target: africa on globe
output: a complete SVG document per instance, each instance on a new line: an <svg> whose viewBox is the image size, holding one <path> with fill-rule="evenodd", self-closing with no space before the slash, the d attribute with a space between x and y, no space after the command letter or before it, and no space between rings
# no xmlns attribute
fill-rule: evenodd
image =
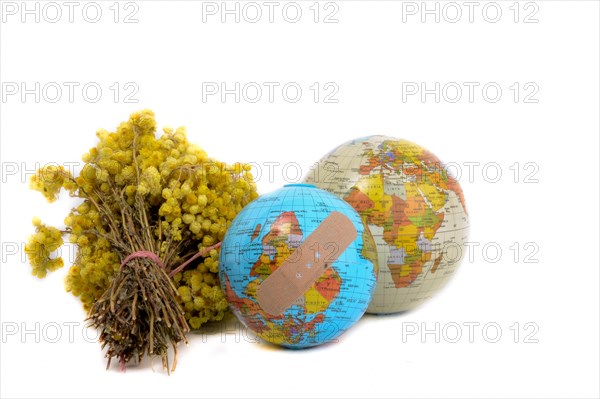
<svg viewBox="0 0 600 399"><path fill-rule="evenodd" d="M469 220L462 190L458 182L449 174L440 160L432 153L420 146L409 141L386 136L377 135L352 140L339 146L323 157L304 180L338 196L348 202L363 218L375 241L378 255L379 275L377 286L367 313L393 313L412 309L429 299L445 285L460 263L468 236Z"/></svg>
<svg viewBox="0 0 600 399"><path fill-rule="evenodd" d="M231 308L242 323L266 341L291 348L311 347L333 340L357 322L367 309L376 285L377 273L376 253L373 239L358 213L347 203L338 197L307 184L289 184L282 188L258 198L245 207L233 221L224 238L219 263L221 284Z"/></svg>

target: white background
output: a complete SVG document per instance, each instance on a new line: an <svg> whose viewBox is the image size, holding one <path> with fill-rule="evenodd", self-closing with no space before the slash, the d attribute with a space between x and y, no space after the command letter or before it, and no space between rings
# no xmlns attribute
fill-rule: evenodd
<svg viewBox="0 0 600 399"><path fill-rule="evenodd" d="M433 15L410 14L413 4L389 1L338 1L326 10L321 2L318 24L314 22L313 1L298 3L304 14L296 24L283 19L281 2L271 24L262 1L263 18L257 23L204 15L202 2L137 1L136 24L122 21L136 7L120 3L117 24L111 2L98 2L103 14L96 24L82 18L83 1L75 8L72 23L61 1L62 19L50 24L56 12L48 7L37 23L34 15L22 17L4 1L0 36L2 190L1 195L1 397L21 397L376 396L431 397L599 397L598 141L599 137L599 4L594 1L538 1L529 5L498 2L503 15L493 24L495 6L478 5L469 23L468 7L458 2L463 17L454 24L455 11L441 1L439 24ZM51 205L25 183L37 164L78 162L82 153L95 144L96 128L113 129L133 111L147 107L154 109L159 125L188 126L189 138L219 160L255 162L263 167L258 186L261 194L284 185L283 165L294 161L305 171L332 147L356 137L379 133L406 138L427 147L445 161L459 166L471 220L471 241L479 244L449 285L438 296L413 312L388 317L367 316L337 342L306 351L290 351L252 342L252 336L236 329L233 321L191 338L190 347L180 350L179 367L169 378L157 362L129 368L126 374L104 370L104 360L98 344L84 339L84 314L77 300L61 288L66 268L40 282L32 276L20 249L32 230L31 217L38 214L48 224L60 225L72 203L67 196ZM203 101L203 82L249 83L279 82L273 103L269 103L266 90L258 103L211 96ZM403 82L426 83L428 89L454 82L464 87L462 99L452 104L455 92L447 91L436 104L434 95L403 97ZM336 103L325 103L323 91L315 104L310 85L337 84ZM298 103L286 102L280 87L294 81L304 90ZM89 82L101 86L103 94L95 104L82 96L81 87ZM497 103L483 97L481 87L491 82L503 89ZM24 82L30 89L40 82L40 97L10 93ZM138 87L135 104L124 102L128 82ZM479 83L471 103L464 82ZM55 93L49 81L63 86L62 97L54 104ZM70 103L65 81L79 84ZM322 22L337 5L336 23ZM266 162L279 162L270 180ZM440 336L423 333L423 328L434 329L439 322ZM523 98L534 86L540 90L529 101ZM535 10L536 23L524 23L524 18ZM471 340L467 323L478 323ZM515 81L521 89L517 103L514 96ZM110 87L116 82L121 89L118 97ZM458 325L463 335L452 344ZM470 175L467 163L479 163Z"/></svg>

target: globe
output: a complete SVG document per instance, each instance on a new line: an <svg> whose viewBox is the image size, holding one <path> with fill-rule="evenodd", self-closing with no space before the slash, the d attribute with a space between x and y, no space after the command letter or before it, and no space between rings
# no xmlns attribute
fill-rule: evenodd
<svg viewBox="0 0 600 399"><path fill-rule="evenodd" d="M221 285L232 310L242 323L264 340L289 348L305 348L332 341L358 321L367 309L376 284L377 264L374 241L358 213L347 203L338 197L308 184L291 184L254 200L243 209L233 221L224 238L220 254L219 273Z"/></svg>
<svg viewBox="0 0 600 399"><path fill-rule="evenodd" d="M430 298L444 286L460 264L468 235L469 221L463 193L459 184L447 171L436 156L422 147L409 141L378 135L356 139L342 144L323 157L304 180L338 196L348 202L363 218L375 241L378 255L379 269L378 283L367 313L393 313L412 309Z"/></svg>

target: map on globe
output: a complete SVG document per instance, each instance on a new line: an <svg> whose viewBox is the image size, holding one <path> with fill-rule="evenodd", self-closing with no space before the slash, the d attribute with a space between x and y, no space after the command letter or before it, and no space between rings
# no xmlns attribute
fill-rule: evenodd
<svg viewBox="0 0 600 399"><path fill-rule="evenodd" d="M301 185L289 185L284 189L260 197L244 209L229 228L224 242L234 243L223 247L220 256L220 275L227 298L237 316L260 337L270 342L290 347L308 347L332 340L356 322L366 310L376 283L376 255L371 235L364 227L359 215L344 201L326 192ZM334 211L340 212L352 220L359 235L350 245L293 305L280 315L267 314L259 305L256 294L258 286L285 262L329 214ZM315 253L326 258L334 255L335 247L332 243L324 243L315 249Z"/></svg>
<svg viewBox="0 0 600 399"><path fill-rule="evenodd" d="M314 184L344 199L358 211L368 226L376 242L380 269L378 284L368 312L379 313L393 312L410 309L425 301L443 286L459 264L468 235L468 214L462 190L457 180L450 176L442 163L435 155L412 142L385 136L371 136L354 140L339 146L324 157L316 168L305 178L305 182Z"/></svg>

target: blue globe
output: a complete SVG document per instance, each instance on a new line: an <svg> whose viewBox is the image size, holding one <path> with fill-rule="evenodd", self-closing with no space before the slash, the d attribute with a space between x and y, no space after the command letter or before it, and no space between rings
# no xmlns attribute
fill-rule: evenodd
<svg viewBox="0 0 600 399"><path fill-rule="evenodd" d="M224 238L220 255L220 281L232 310L244 325L266 341L291 348L302 348L314 346L333 340L357 322L367 309L376 284L377 272L376 252L373 238L358 214L348 203L336 196L309 184L289 184L280 189L260 197L246 206L232 222Z"/></svg>

